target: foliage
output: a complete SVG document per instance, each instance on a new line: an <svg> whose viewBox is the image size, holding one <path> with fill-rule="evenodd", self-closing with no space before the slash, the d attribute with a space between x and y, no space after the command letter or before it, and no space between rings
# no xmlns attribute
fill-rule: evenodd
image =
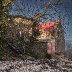
<svg viewBox="0 0 72 72"><path fill-rule="evenodd" d="M4 50L6 46L5 45L5 36L7 31L7 27L8 23L7 24L8 18L7 19L8 13L8 7L10 6L11 0L0 0L0 59L2 59L2 57L4 54Z"/></svg>

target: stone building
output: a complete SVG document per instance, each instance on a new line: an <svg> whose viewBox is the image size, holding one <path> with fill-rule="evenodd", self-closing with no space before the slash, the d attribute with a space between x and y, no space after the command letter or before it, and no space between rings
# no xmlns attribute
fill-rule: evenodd
<svg viewBox="0 0 72 72"><path fill-rule="evenodd" d="M48 53L47 50L48 52L48 43L50 39L51 41L51 38L54 38L55 42L55 52L59 53L60 52L64 52L65 48L64 32L64 30L60 22L51 22L43 23L39 23L35 25L35 23L33 19L20 16L10 16L9 19L9 24L11 27L9 28L14 27L15 31L14 29L13 33L15 37L16 40L17 36L19 38L23 38L23 42L25 42L25 44L23 45L25 48L25 53L27 53L37 58L45 58Z"/></svg>
<svg viewBox="0 0 72 72"><path fill-rule="evenodd" d="M42 42L49 42L47 43L48 53L49 53L53 55L55 54L64 53L65 51L65 44L64 33L64 29L60 22L61 21L57 22L59 21L55 22L48 22L39 24L39 30L41 34L37 37L38 40ZM51 45L51 46L50 47L50 45ZM53 46L52 47L52 45L53 45ZM53 50L52 51L52 49L53 49Z"/></svg>

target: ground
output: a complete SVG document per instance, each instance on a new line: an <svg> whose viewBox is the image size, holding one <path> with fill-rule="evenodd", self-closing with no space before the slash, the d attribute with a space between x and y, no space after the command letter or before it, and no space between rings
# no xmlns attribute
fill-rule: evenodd
<svg viewBox="0 0 72 72"><path fill-rule="evenodd" d="M2 61L0 61L0 72L72 72L72 61L65 59L60 59L62 60L56 59L35 59L29 56L27 57L23 60L18 58L14 60Z"/></svg>

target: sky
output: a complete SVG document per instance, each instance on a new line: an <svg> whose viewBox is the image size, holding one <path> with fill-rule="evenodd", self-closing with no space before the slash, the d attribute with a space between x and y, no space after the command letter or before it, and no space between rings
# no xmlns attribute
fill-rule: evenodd
<svg viewBox="0 0 72 72"><path fill-rule="evenodd" d="M54 8L49 8L47 11L47 12L50 16L50 18L48 19L44 19L44 18L40 21L47 21L45 22L50 21L55 21L59 15L60 17L61 15L61 22L64 28L65 32L65 39L68 40L72 40L72 0L62 0L62 1L60 5L56 5L52 7ZM36 12L44 13L43 12L45 11L45 7L47 3L52 3L53 4L58 3L56 2L60 0L16 0L10 8L9 10L9 14L12 15L20 15L28 17L33 17Z"/></svg>

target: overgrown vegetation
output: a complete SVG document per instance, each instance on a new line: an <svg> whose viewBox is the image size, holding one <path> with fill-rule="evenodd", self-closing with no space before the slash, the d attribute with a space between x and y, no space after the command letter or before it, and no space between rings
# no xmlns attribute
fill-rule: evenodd
<svg viewBox="0 0 72 72"><path fill-rule="evenodd" d="M8 9L10 5L12 2L11 0L0 0L0 59L2 59L2 56L3 58L5 51L4 53L6 45L5 40L5 36L7 31L7 27L8 23L7 24L8 19L7 15L8 17Z"/></svg>

